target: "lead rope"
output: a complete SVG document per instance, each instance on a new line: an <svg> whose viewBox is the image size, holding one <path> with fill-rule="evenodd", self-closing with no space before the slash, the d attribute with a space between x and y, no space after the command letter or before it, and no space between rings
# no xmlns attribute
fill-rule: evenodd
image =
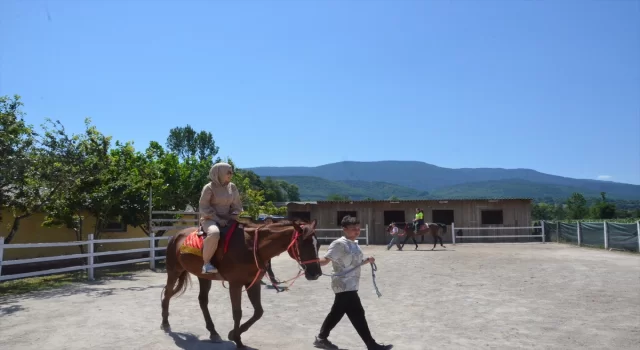
<svg viewBox="0 0 640 350"><path fill-rule="evenodd" d="M377 266L375 263L371 263L371 270L373 285L375 290L378 297L379 299L382 295L381 292L380 292L376 282L376 278L375 271L377 271Z"/></svg>
<svg viewBox="0 0 640 350"><path fill-rule="evenodd" d="M377 271L377 266L376 264L372 262L371 265L372 282L377 296L378 296L379 299L382 295L377 285L375 272ZM354 267L336 274L325 274L323 273L322 275L330 277L337 277L345 275L362 266L366 264L366 260L365 260L361 262L361 263Z"/></svg>

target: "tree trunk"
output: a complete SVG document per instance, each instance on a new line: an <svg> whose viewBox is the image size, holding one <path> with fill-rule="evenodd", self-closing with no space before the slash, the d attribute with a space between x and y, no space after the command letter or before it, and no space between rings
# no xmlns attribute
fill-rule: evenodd
<svg viewBox="0 0 640 350"><path fill-rule="evenodd" d="M73 228L76 238L77 241L81 241L83 240L82 233L81 229L76 229L78 228L74 229ZM85 253L85 246L83 245L79 245L80 253L83 254Z"/></svg>
<svg viewBox="0 0 640 350"><path fill-rule="evenodd" d="M29 213L15 217L9 234L4 240L4 244L9 244L14 238L19 228L21 220L30 216L32 215Z"/></svg>

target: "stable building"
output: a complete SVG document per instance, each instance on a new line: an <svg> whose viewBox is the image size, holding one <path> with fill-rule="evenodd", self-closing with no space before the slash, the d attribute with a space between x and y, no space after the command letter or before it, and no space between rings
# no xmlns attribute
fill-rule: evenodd
<svg viewBox="0 0 640 350"><path fill-rule="evenodd" d="M363 228L369 225L369 244L386 244L389 239L385 229L390 223L409 222L413 220L416 208L421 208L424 212L424 221L447 224L447 232L442 236L445 242L452 242L451 228L452 222L457 227L516 227L531 226L532 198L509 198L505 199L449 199L427 200L378 200L344 201L290 202L286 204L288 217L304 220L318 219L318 228L329 229L339 229L342 218L347 215L358 217ZM317 236L333 236L340 235L336 232L319 232Z"/></svg>

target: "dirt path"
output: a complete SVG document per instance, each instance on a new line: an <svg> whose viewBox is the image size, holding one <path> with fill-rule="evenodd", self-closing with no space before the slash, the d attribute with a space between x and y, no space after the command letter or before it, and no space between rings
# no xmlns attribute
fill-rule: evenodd
<svg viewBox="0 0 640 350"><path fill-rule="evenodd" d="M374 337L379 341L393 343L396 349L620 349L635 349L640 340L640 256L552 244L481 244L450 247L447 251L410 251L387 251L381 246L364 247L365 253L376 256L379 269L377 279L383 297L377 299L371 283L370 266L364 267L360 293ZM166 334L160 330L160 295L166 275L149 271L127 278L92 284L79 284L68 288L36 293L0 300L0 348L13 350L24 349L234 349L231 343L214 344L204 341L207 334L197 300L197 283L182 297L172 300L170 319L174 334ZM242 337L246 344L257 349L301 350L314 349L311 343L331 304L333 297L327 276L313 282L299 279L290 292L278 294L263 287L264 317ZM233 325L227 290L215 283L210 296L210 309L218 330L224 337ZM346 316L331 335L331 340L345 349L365 349ZM283 280L293 276L297 270L293 261L285 254L273 260L276 275ZM245 294L243 301L244 320L251 315L252 309Z"/></svg>

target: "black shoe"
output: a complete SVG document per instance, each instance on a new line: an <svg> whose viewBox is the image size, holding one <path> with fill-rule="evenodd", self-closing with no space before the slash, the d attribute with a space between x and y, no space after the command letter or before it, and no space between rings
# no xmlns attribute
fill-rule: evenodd
<svg viewBox="0 0 640 350"><path fill-rule="evenodd" d="M389 350L393 348L393 345L391 344L384 345L382 344L375 344L373 345L368 347L367 349L370 350Z"/></svg>
<svg viewBox="0 0 640 350"><path fill-rule="evenodd" d="M313 343L316 348L327 349L337 350L339 347L335 345L327 339L323 339L316 336L315 339L314 343Z"/></svg>

